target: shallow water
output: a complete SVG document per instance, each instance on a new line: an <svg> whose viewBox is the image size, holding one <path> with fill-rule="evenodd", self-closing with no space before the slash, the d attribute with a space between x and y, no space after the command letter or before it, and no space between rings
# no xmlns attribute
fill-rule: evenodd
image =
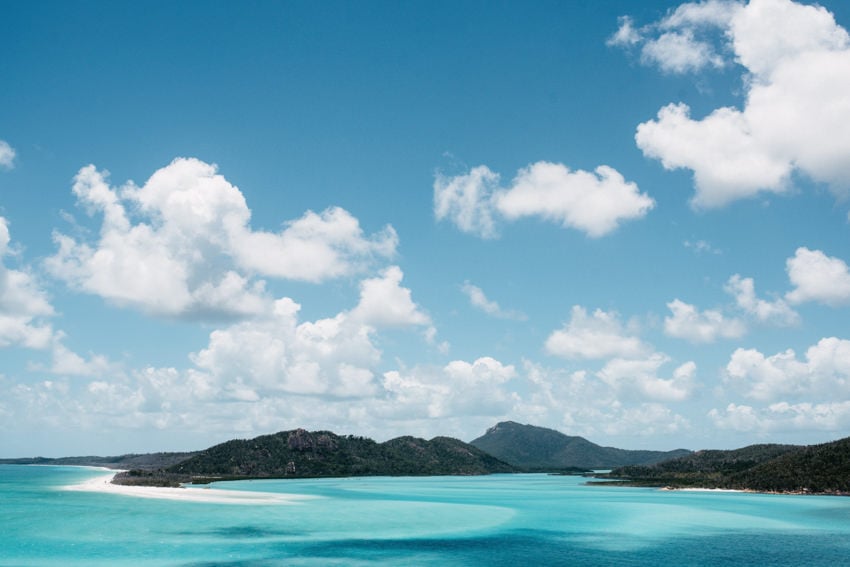
<svg viewBox="0 0 850 567"><path fill-rule="evenodd" d="M710 492L669 492L647 489L583 485L583 478L540 475L499 475L484 477L373 478L251 481L215 484L215 488L296 494L315 497L290 503L245 505L146 499L114 494L66 491L61 487L105 474L100 470L70 467L0 466L0 565L173 565L177 566L364 565L540 565L794 565L842 565L850 555L850 499L838 497L787 496Z"/></svg>

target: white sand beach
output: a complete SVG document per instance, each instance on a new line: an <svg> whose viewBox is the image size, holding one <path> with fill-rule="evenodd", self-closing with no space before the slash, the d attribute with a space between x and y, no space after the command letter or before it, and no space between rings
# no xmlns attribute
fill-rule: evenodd
<svg viewBox="0 0 850 567"><path fill-rule="evenodd" d="M117 472L113 471L108 474L91 479L81 483L64 487L64 490L108 493L133 497L210 503L233 504L271 505L294 504L313 499L314 496L261 492L214 489L206 487L186 488L151 487L118 485L111 482Z"/></svg>
<svg viewBox="0 0 850 567"><path fill-rule="evenodd" d="M666 487L661 490L671 490L685 492L716 492L731 493L735 493L750 492L748 491L733 489L709 488L672 488Z"/></svg>

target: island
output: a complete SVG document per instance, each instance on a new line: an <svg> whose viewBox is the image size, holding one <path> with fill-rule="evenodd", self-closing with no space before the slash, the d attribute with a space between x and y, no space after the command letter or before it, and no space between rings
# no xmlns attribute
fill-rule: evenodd
<svg viewBox="0 0 850 567"><path fill-rule="evenodd" d="M519 472L517 468L459 440L448 437L436 437L430 440L407 436L400 437L381 443L362 436L338 435L329 431L308 431L301 428L244 440L233 440L210 447L176 464L158 469L135 469L117 474L113 482L121 484L156 486L176 486L187 483L200 484L223 480L360 476L401 476L476 475Z"/></svg>
<svg viewBox="0 0 850 567"><path fill-rule="evenodd" d="M691 488L738 490L773 493L850 495L850 437L831 442L807 446L768 444L753 445L733 450L710 450L698 451L690 455L646 466L629 466L619 467L606 474L596 475L610 485L657 487L676 489Z"/></svg>

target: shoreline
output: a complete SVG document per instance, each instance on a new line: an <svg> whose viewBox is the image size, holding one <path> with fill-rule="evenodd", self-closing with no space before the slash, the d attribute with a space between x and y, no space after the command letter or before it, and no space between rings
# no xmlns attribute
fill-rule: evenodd
<svg viewBox="0 0 850 567"><path fill-rule="evenodd" d="M743 493L752 493L756 491L752 491L737 489L709 488L691 487L679 488L666 486L658 489L664 491L698 492Z"/></svg>
<svg viewBox="0 0 850 567"><path fill-rule="evenodd" d="M255 505L292 505L315 499L317 497L304 495L218 489L205 487L201 488L191 488L181 487L177 488L163 487L132 486L115 484L111 481L121 470L111 470L110 474L98 476L76 484L63 486L61 490L72 491L101 493L140 498L194 502L224 504Z"/></svg>

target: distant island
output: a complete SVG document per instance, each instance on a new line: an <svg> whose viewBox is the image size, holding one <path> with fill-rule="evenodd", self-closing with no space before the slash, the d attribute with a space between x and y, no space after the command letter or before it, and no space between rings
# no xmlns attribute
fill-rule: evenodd
<svg viewBox="0 0 850 567"><path fill-rule="evenodd" d="M678 488L731 489L773 493L818 494L850 495L850 437L833 442L808 446L766 444L754 445L734 450L709 450L699 451L687 456L647 466L626 466L617 468L605 475L599 476L621 485Z"/></svg>
<svg viewBox="0 0 850 567"><path fill-rule="evenodd" d="M83 466L98 467L110 469L127 469L154 470L173 465L186 460L198 452L159 452L144 454L128 454L117 456L78 456L54 458L38 457L0 459L0 464L27 465Z"/></svg>

